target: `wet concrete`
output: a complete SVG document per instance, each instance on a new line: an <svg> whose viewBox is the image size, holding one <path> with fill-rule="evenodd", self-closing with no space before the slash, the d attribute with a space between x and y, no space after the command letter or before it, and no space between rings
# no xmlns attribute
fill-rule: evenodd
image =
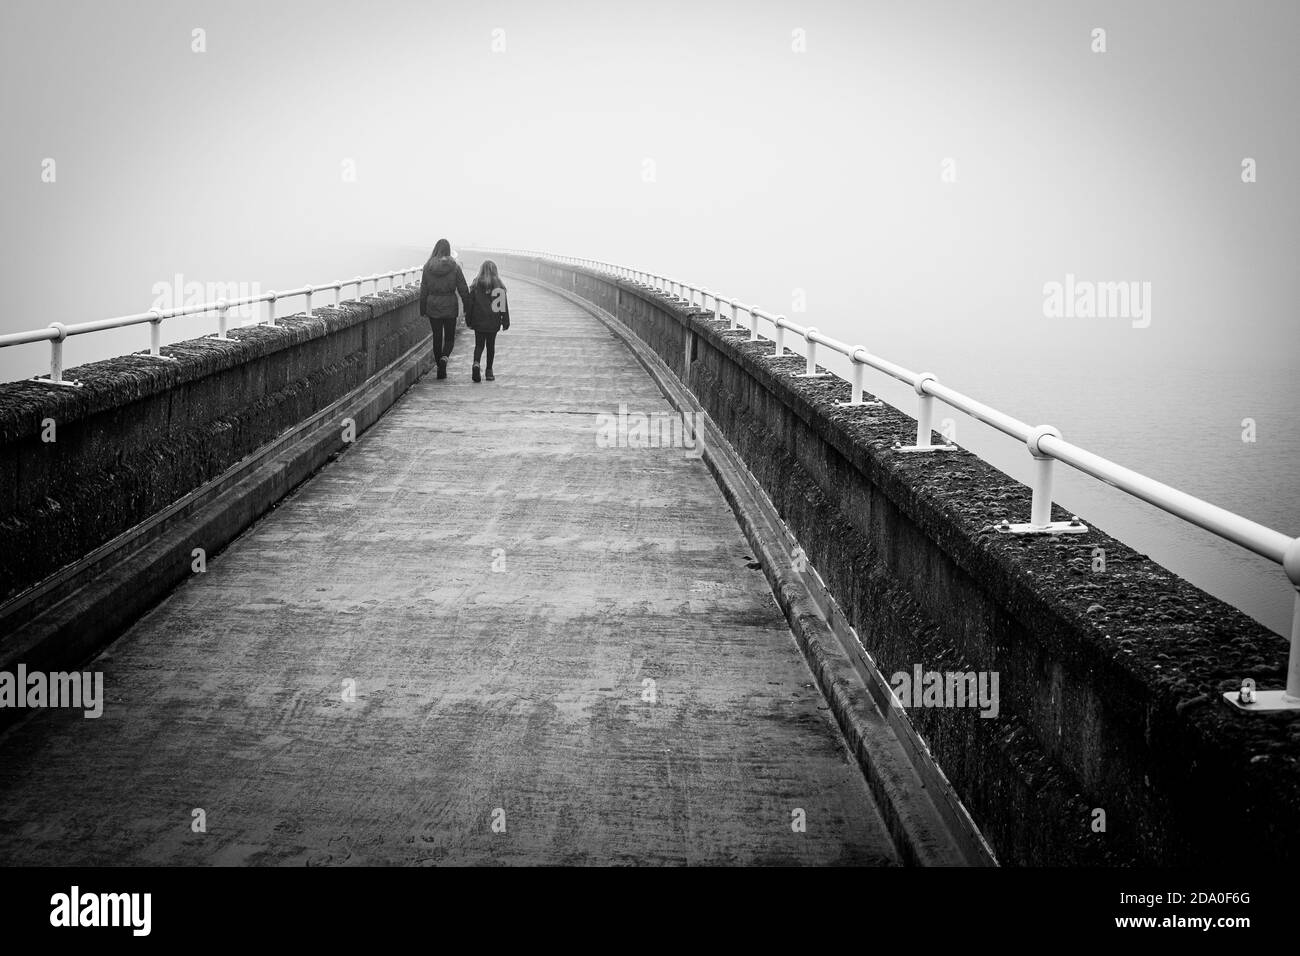
<svg viewBox="0 0 1300 956"><path fill-rule="evenodd" d="M732 515L703 463L686 449L598 448L596 413L669 413L670 407L624 346L578 307L520 282L512 292L512 329L499 337L496 383L469 381L469 339L460 338L445 382L426 377L352 447L230 546L89 666L105 671L107 703L98 721L61 711L36 714L0 738L0 860L6 863L317 864L629 863L892 864L898 860L878 813ZM194 831L195 810L203 810L207 832Z"/></svg>

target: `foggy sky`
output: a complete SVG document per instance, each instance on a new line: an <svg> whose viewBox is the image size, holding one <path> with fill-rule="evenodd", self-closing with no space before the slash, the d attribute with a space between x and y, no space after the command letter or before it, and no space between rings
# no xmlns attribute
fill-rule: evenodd
<svg viewBox="0 0 1300 956"><path fill-rule="evenodd" d="M437 237L594 256L675 274L788 314L794 288L805 291L809 320L881 350L917 348L902 326L921 324L935 352L892 356L918 366L964 355L968 339L1035 341L1037 354L1113 361L1118 351L1138 365L1210 357L1238 369L1286 363L1294 349L1290 278L1300 248L1294 91L1300 87L1295 3L777 2L716 3L502 2L85 2L9 0L0 12L6 141L3 150L5 331L146 310L153 284L179 273L201 281L318 282L421 260ZM1042 285L1070 273L1086 279L1152 282L1152 326L1134 331L1123 321L1045 320ZM1244 156L1257 158L1259 182L1239 181ZM1090 30L1106 28L1108 52L1092 53ZM41 183L41 161L57 160L57 183ZM940 182L941 162L955 161L956 182ZM206 53L191 51L193 29L205 30ZM805 31L806 53L792 50L793 30ZM343 182L343 162L354 163L356 182Z"/></svg>

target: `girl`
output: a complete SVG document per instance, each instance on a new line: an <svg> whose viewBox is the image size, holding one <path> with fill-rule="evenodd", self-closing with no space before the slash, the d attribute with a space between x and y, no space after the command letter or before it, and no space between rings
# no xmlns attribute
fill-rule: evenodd
<svg viewBox="0 0 1300 956"><path fill-rule="evenodd" d="M452 256L449 240L439 239L423 269L420 294L420 312L429 319L433 336L433 353L437 366L437 379L446 378L446 363L453 346L458 309L458 298L468 314L470 299L464 276L460 266Z"/></svg>
<svg viewBox="0 0 1300 956"><path fill-rule="evenodd" d="M485 376L487 381L494 381L493 364L497 331L509 328L510 322L506 288L499 276L496 264L491 260L484 260L472 286L466 318L467 326L475 331L475 343L472 373L472 381L480 382L480 359L486 349L486 365Z"/></svg>

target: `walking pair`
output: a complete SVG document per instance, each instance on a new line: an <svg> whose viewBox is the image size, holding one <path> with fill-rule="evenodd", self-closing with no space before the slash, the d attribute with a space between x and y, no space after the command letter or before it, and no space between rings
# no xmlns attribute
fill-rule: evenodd
<svg viewBox="0 0 1300 956"><path fill-rule="evenodd" d="M471 379L478 383L483 376L489 381L494 381L493 365L497 332L509 328L510 321L506 289L499 276L496 263L485 259L472 286L467 284L459 263L452 257L449 240L439 239L423 269L420 294L420 312L429 319L433 335L433 352L437 367L437 379L446 379L447 359L453 349L459 305L463 305L467 325L476 335ZM480 363L486 351L486 368L482 371Z"/></svg>

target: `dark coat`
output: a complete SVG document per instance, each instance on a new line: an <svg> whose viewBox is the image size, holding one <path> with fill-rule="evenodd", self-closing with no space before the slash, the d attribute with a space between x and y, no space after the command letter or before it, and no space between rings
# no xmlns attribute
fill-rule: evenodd
<svg viewBox="0 0 1300 956"><path fill-rule="evenodd" d="M433 319L455 318L458 314L457 297L461 300L468 315L470 305L469 290L460 264L450 257L430 258L424 266L420 292L420 314Z"/></svg>
<svg viewBox="0 0 1300 956"><path fill-rule="evenodd" d="M466 324L473 330L486 333L509 328L510 320L506 290L503 286L496 289L485 289L476 282L471 288L470 303L466 315Z"/></svg>

